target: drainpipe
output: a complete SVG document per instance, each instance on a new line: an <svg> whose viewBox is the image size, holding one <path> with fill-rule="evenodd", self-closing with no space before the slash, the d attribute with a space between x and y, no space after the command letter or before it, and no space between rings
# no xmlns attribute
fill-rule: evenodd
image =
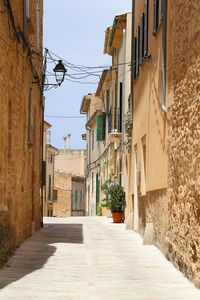
<svg viewBox="0 0 200 300"><path fill-rule="evenodd" d="M166 103L166 47L167 29L167 0L163 0L163 12L162 37L162 70L161 75L162 73L161 93L161 107L162 111L166 113L167 112Z"/></svg>

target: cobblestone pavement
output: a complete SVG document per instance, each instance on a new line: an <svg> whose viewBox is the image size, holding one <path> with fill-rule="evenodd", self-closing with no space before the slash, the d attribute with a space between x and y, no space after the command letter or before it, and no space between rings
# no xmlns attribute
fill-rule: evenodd
<svg viewBox="0 0 200 300"><path fill-rule="evenodd" d="M0 270L0 299L7 300L28 300L37 299L60 300L105 300L109 299L118 300L186 300L200 300L200 292L169 262L155 246L143 246L141 237L133 231L125 231L125 224L113 224L111 218L99 217L72 217L68 218L45 218L45 227L25 241L8 262L4 269Z"/></svg>

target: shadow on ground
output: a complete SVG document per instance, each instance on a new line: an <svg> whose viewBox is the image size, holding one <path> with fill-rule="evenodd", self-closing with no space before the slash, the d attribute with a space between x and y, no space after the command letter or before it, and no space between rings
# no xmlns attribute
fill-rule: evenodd
<svg viewBox="0 0 200 300"><path fill-rule="evenodd" d="M35 271L42 268L51 256L53 256L56 250L56 246L51 244L64 243L83 243L83 235L82 224L50 224L46 223L43 228L25 241L21 245L16 251L13 257L10 258L6 264L3 269L0 269L0 289L20 279L26 275Z"/></svg>

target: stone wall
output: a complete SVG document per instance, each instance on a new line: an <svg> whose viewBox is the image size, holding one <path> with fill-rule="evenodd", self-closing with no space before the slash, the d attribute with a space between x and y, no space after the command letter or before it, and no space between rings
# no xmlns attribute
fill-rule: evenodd
<svg viewBox="0 0 200 300"><path fill-rule="evenodd" d="M152 223L154 228L154 244L164 252L165 252L165 238L167 227L168 220L167 209L168 198L167 195L167 189L163 189L161 190L160 190L149 192L144 196L140 196L139 199L138 205L139 215L139 231L142 236L144 236L145 229L147 223Z"/></svg>
<svg viewBox="0 0 200 300"><path fill-rule="evenodd" d="M31 232L33 223L36 229L40 229L40 179L41 157L41 144L42 140L41 135L42 114L41 97L41 91L38 85L32 83L37 80L32 75L36 73L31 68L30 54L22 41L22 37L18 43L12 25L9 19L9 15L3 1L1 1L0 8L1 12L0 25L0 83L1 87L0 100L0 207L0 266L5 261L12 252ZM35 51L37 47L36 28L36 0L31 2L29 28L27 26L27 39L30 43L31 49ZM18 32L20 28L23 32L23 9L22 5L23 1L19 1L10 0ZM41 56L31 53L32 64L37 72L41 81L42 71L42 61ZM40 50L42 50L42 26L43 4L42 0L38 1L40 10ZM29 87L31 87L31 105L29 105ZM28 126L30 129L30 140L28 137Z"/></svg>
<svg viewBox="0 0 200 300"><path fill-rule="evenodd" d="M71 216L71 203L72 183L72 176L68 174L59 172L54 172L54 190L55 188L58 192L57 193L57 203L56 201L53 205L53 216L58 217L64 217Z"/></svg>
<svg viewBox="0 0 200 300"><path fill-rule="evenodd" d="M168 109L169 127L168 142L169 170L168 174L169 194L168 212L170 217L169 218L168 231L166 236L166 240L168 248L167 255L170 260L191 280L200 288L200 126L200 26L200 4L199 0L176 0L170 2L170 29L169 33L170 41L169 51L170 63L168 66L169 92L173 99L172 104Z"/></svg>

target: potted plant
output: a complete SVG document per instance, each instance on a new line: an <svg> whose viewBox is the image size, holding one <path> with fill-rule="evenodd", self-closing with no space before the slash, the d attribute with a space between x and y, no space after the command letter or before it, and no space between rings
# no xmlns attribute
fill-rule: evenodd
<svg viewBox="0 0 200 300"><path fill-rule="evenodd" d="M120 185L113 182L109 179L101 187L106 197L102 200L106 202L106 204L107 208L111 211L114 223L121 223L123 218L123 214L125 203L125 195L124 188Z"/></svg>

